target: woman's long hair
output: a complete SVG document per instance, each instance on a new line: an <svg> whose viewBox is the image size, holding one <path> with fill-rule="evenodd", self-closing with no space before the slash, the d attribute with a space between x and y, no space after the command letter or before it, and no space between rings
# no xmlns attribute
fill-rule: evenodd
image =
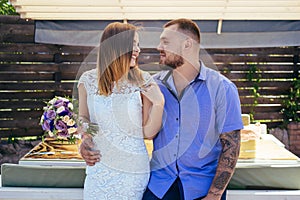
<svg viewBox="0 0 300 200"><path fill-rule="evenodd" d="M141 73L137 65L130 70L130 63L132 55L134 38L137 29L134 25L121 23L119 22L115 22L110 24L105 28L101 38L98 57L98 84L99 94L107 96L110 95L114 86L114 81L116 84L118 80L123 77L138 84L143 81Z"/></svg>

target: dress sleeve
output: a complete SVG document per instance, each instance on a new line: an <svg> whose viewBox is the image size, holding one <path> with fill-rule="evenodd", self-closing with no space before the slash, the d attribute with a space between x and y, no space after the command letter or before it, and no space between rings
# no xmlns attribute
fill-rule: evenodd
<svg viewBox="0 0 300 200"><path fill-rule="evenodd" d="M78 88L80 84L84 84L84 85L87 90L87 84L88 80L87 76L87 72L84 72L80 77L78 81L77 88Z"/></svg>
<svg viewBox="0 0 300 200"><path fill-rule="evenodd" d="M94 70L90 70L83 73L80 77L77 84L77 88L78 88L80 84L84 84L84 86L88 94L94 93L97 92L97 72L94 68Z"/></svg>

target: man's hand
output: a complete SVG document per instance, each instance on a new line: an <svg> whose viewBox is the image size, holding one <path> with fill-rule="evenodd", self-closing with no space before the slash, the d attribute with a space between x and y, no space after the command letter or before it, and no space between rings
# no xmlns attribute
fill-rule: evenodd
<svg viewBox="0 0 300 200"><path fill-rule="evenodd" d="M96 162L99 162L101 157L100 151L98 150L93 150L95 145L92 140L92 137L84 137L82 140L82 142L79 149L79 152L84 160L85 160L86 164L90 166L94 166Z"/></svg>

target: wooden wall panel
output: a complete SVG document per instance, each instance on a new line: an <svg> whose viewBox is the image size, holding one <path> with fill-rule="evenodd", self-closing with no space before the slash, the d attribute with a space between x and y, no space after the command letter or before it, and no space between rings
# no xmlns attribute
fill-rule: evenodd
<svg viewBox="0 0 300 200"><path fill-rule="evenodd" d="M69 46L49 44L34 44L34 21L20 19L18 16L0 16L0 137L38 136L43 134L39 122L43 107L47 101L56 95L63 96L76 96L76 81L85 70L95 67L97 49L90 47ZM281 112L281 103L285 99L291 85L292 79L297 77L299 73L299 61L300 47L277 47L275 48L250 48L228 49L201 49L201 57L208 66L212 67L233 81L238 88L243 113L252 113L255 121L267 124L269 128L281 125L283 116ZM153 74L162 70L158 64L159 54L156 49L142 49L139 59L140 68ZM252 73L252 82L248 77ZM252 92L257 88L257 94Z"/></svg>

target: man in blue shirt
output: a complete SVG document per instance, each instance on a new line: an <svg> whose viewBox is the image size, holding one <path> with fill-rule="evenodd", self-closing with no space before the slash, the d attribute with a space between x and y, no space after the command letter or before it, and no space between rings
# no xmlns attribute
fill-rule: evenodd
<svg viewBox="0 0 300 200"><path fill-rule="evenodd" d="M178 19L167 22L160 37L160 43L157 48L160 52L160 63L172 69L160 72L154 76L165 98L165 103L163 123L163 127L154 139L154 149L151 162L151 175L147 190L144 195L144 200L157 199L184 199L188 200L197 199L220 199L233 173L239 155L240 139L240 131L243 127L241 116L240 102L236 86L225 77L216 71L208 68L199 60L200 44L200 32L198 27L193 21L185 19Z"/></svg>
<svg viewBox="0 0 300 200"><path fill-rule="evenodd" d="M153 141L154 145L151 163L151 175L147 189L144 194L143 200L156 200L160 199L167 200L188 200L199 199L214 200L225 199L226 194L222 196L233 174L239 153L240 143L240 131L243 127L241 116L240 102L236 86L229 80L218 72L208 68L199 59L200 47L200 31L196 23L187 19L177 19L166 23L160 38L160 43L157 48L160 52L160 63L170 69L153 75L165 97L163 125L160 131ZM87 163L91 164L99 159L95 153L91 157L81 150L83 156Z"/></svg>

